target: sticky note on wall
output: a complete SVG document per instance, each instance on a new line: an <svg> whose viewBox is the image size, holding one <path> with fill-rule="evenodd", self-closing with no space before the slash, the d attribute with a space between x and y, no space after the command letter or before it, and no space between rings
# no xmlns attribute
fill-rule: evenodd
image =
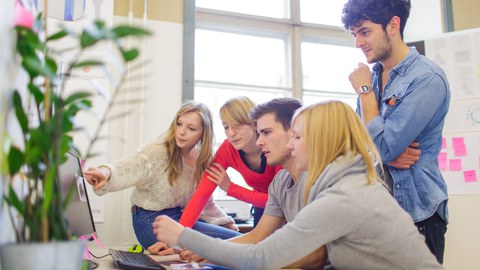
<svg viewBox="0 0 480 270"><path fill-rule="evenodd" d="M450 159L449 162L449 169L452 171L457 171L462 170L462 163L461 159Z"/></svg>
<svg viewBox="0 0 480 270"><path fill-rule="evenodd" d="M439 165L439 169L443 171L446 170L447 170L447 153L445 152L440 152L438 158Z"/></svg>
<svg viewBox="0 0 480 270"><path fill-rule="evenodd" d="M468 170L470 171L465 171L463 172L464 176L464 181L467 183L475 182L479 181L477 179L476 171L474 170Z"/></svg>

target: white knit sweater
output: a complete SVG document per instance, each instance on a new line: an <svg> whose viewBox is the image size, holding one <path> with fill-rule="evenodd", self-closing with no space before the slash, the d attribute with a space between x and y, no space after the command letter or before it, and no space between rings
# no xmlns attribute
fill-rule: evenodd
<svg viewBox="0 0 480 270"><path fill-rule="evenodd" d="M95 192L98 195L103 195L107 193L122 190L131 187L135 187L131 196L131 203L146 210L157 211L169 208L179 207L184 208L190 199L194 190L195 186L193 179L194 168L184 163L183 168L174 186L170 186L168 180L168 176L165 170L168 160L162 137L146 144L136 151L122 159L111 164L105 164L101 165L110 169L111 173L110 179L105 186ZM219 207L214 202L211 196L200 217L203 220L212 224L221 225L234 221Z"/></svg>

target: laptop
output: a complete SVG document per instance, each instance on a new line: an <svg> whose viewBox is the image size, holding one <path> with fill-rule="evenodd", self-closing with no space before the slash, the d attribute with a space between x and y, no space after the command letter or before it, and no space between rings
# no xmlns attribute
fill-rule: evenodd
<svg viewBox="0 0 480 270"><path fill-rule="evenodd" d="M166 270L166 268L146 254L142 253L132 253L127 251L112 249L110 247L109 252L114 262L115 266L121 269L138 270L136 269L161 270Z"/></svg>
<svg viewBox="0 0 480 270"><path fill-rule="evenodd" d="M57 188L63 198L70 196L71 200L65 210L65 222L72 235L78 237L85 237L90 240L91 236L96 233L96 230L89 199L84 179L80 160L78 156L70 151L67 154L67 161L61 165L59 169L59 178L57 182Z"/></svg>
<svg viewBox="0 0 480 270"><path fill-rule="evenodd" d="M182 269L200 269L223 270L235 270L231 268L208 263L190 263L177 260L169 261L156 261L148 255L143 253L132 253L127 251L112 249L110 247L109 252L113 259L114 263L117 268L131 270L138 270L143 269L154 270L163 269L167 270L169 269L173 270Z"/></svg>

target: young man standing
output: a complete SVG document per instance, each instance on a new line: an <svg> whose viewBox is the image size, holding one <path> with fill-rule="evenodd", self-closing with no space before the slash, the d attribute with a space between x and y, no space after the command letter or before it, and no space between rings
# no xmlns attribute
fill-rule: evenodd
<svg viewBox="0 0 480 270"><path fill-rule="evenodd" d="M413 47L409 48L403 40L403 33L410 10L410 0L350 0L345 4L342 14L342 21L345 28L349 30L355 39L356 46L362 50L368 63L375 63L371 72L367 65L360 63L349 76L350 81L359 98L358 111L362 119L381 154L385 172L385 178L390 185L394 196L402 207L410 214L419 230L425 237L428 246L439 262L443 262L445 235L448 220L447 201L447 186L440 172L437 158L442 146L442 131L450 100L450 90L445 74L440 67L422 55ZM404 167L398 165L398 158L419 150L422 152L421 157Z"/></svg>
<svg viewBox="0 0 480 270"><path fill-rule="evenodd" d="M237 243L257 243L268 237L276 230L280 228L287 222L291 221L304 206L303 199L303 193L304 189L303 182L305 174L298 170L295 165L290 150L287 145L292 135L290 128L290 121L295 111L303 105L299 101L291 98L277 98L259 105L250 112L250 117L256 122L259 135L256 143L262 150L267 160L267 164L271 166L281 165L284 169L278 172L270 185L268 192L269 196L264 212L256 227L250 232L228 240ZM310 269L322 269L327 256L325 247L323 245L313 253L289 266L289 267ZM202 259L190 251L181 252L182 259L198 261Z"/></svg>

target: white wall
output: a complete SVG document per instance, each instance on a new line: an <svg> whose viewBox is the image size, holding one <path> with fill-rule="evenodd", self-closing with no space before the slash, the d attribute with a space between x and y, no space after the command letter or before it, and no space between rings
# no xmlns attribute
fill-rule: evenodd
<svg viewBox="0 0 480 270"><path fill-rule="evenodd" d="M442 11L441 0L411 0L411 12L404 31L404 39L407 41L421 40L429 37L438 35L442 33Z"/></svg>
<svg viewBox="0 0 480 270"><path fill-rule="evenodd" d="M10 90L16 70L16 64L14 63L13 54L14 49L13 45L14 39L14 33L11 29L13 17L13 0L2 0L0 3L0 37L2 37L2 42L0 42L0 142L3 142L4 130L5 126L4 125L8 107L8 103L10 99ZM12 240L12 231L6 228L10 228L10 222L5 207L0 207L0 233L0 244L7 241ZM3 176L0 174L0 195L3 194L3 190L5 189L5 184L3 181Z"/></svg>
<svg viewBox="0 0 480 270"><path fill-rule="evenodd" d="M130 85L144 86L144 91L131 91L130 98L141 98L145 101L140 104L127 104L118 111L136 110L123 121L116 121L109 124L108 133L113 136L122 138L126 141L110 140L108 144L108 151L103 161L112 162L128 154L147 142L152 140L165 132L181 104L182 82L182 50L183 24L131 18L131 22L137 25L143 25L153 32L152 36L134 43L136 47L140 48L142 53L141 57L145 62L144 70L146 78L133 80ZM97 230L101 241L107 245L129 244L136 243L131 223L130 202L131 189L104 195L103 199L105 206L104 221L97 224ZM124 17L114 17L114 23L128 23L129 19ZM94 162L88 162L87 165L98 166L98 159Z"/></svg>
<svg viewBox="0 0 480 270"><path fill-rule="evenodd" d="M144 102L140 104L130 102L123 107L116 109L120 112L132 109L135 111L122 121L110 122L106 128L110 137L107 143L100 143L97 150L103 154L87 162L86 166L95 166L102 162L112 162L124 156L137 148L141 145L157 137L166 131L175 113L181 104L182 82L182 54L183 24L176 23L137 19L131 19L119 17L113 18L113 0L95 1L101 4L101 13L96 13L91 1L86 1L85 18L73 23L67 23L76 28L97 15L108 23L127 23L131 22L137 25L143 25L153 32L152 36L133 44L141 50L141 57L146 63L144 70L138 70L134 73L145 72L146 76L142 80L136 79L131 81L129 86L139 86L144 90L129 91L127 99L144 98ZM91 191L90 196L94 207L105 210L96 226L100 241L106 245L128 244L136 242L131 225L131 216L129 211L131 190L127 190L100 197L95 196ZM0 35L3 39L0 43L0 111L0 136L4 134L4 119L13 78L17 70L12 59L14 38L11 26L12 14L14 0L1 0L0 5ZM5 229L9 222L8 218L0 217L0 243L7 241L12 234ZM50 32L54 30L59 21L54 19L49 19ZM73 79L68 84L84 83L81 79ZM82 143L81 137L75 141ZM0 208L0 215L5 214Z"/></svg>

